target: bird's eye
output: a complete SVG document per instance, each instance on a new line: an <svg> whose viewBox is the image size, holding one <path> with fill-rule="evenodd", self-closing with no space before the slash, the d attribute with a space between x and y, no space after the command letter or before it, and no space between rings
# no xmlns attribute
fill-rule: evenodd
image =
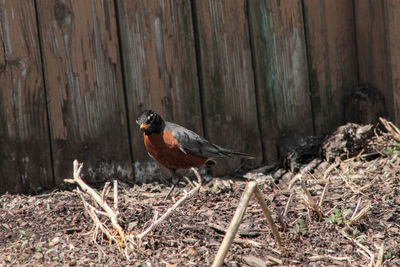
<svg viewBox="0 0 400 267"><path fill-rule="evenodd" d="M148 114L148 121L151 122L154 118L154 114L150 114L149 116Z"/></svg>

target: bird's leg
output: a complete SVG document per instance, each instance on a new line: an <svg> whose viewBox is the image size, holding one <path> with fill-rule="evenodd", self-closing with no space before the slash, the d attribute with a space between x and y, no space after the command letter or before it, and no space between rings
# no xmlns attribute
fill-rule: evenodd
<svg viewBox="0 0 400 267"><path fill-rule="evenodd" d="M174 170L170 171L172 172L173 177L176 176L178 177L178 180L174 183L173 184L170 190L164 199L164 200L168 199L168 198L176 186L181 180L182 179L182 175L178 173Z"/></svg>

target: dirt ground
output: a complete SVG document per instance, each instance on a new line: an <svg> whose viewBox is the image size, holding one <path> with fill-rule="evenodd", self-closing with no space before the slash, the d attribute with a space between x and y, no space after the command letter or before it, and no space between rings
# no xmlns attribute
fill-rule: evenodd
<svg viewBox="0 0 400 267"><path fill-rule="evenodd" d="M310 158L306 145L292 151L284 166L265 166L247 173L236 174L222 179L216 178L204 185L198 194L184 202L173 214L140 242L136 241L121 249L96 230L73 186L37 195L6 194L0 197L0 265L57 266L63 265L80 266L117 266L121 265L142 266L206 266L211 265L239 202L248 180L257 180L284 242L286 251L280 251L266 222L262 211L255 197L251 199L238 233L225 259L226 266L263 266L276 265L315 266L400 266L400 165L399 146L400 134L396 128L372 127L349 124L339 128L333 135L323 139ZM192 186L183 182L168 201L162 200L169 189L169 185L156 184L132 185L119 181L118 199L119 221L128 237L140 233L153 222L155 215L159 217L182 196L184 189L191 190ZM319 219L316 213L305 200L305 194L300 185L301 181L319 207L323 218ZM91 185L101 193L103 184ZM112 205L112 188L107 200ZM99 215L110 228L110 223ZM365 216L357 217L365 211Z"/></svg>

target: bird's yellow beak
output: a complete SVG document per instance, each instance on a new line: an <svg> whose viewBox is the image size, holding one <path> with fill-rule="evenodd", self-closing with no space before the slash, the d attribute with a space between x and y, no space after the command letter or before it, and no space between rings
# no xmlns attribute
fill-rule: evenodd
<svg viewBox="0 0 400 267"><path fill-rule="evenodd" d="M147 129L150 125L151 124L147 124L141 123L140 125L140 129L143 131Z"/></svg>

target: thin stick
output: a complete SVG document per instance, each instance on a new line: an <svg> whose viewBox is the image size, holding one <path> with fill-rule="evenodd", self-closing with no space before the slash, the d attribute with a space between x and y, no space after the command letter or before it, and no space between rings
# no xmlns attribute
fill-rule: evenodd
<svg viewBox="0 0 400 267"><path fill-rule="evenodd" d="M107 190L109 189L110 183L111 182L106 182L102 191L101 196L101 198L103 201L108 193Z"/></svg>
<svg viewBox="0 0 400 267"><path fill-rule="evenodd" d="M383 242L380 249L377 260L374 267L381 267L382 265L383 260L383 256L385 249L385 243Z"/></svg>
<svg viewBox="0 0 400 267"><path fill-rule="evenodd" d="M109 240L112 240L117 243L117 241L113 235L106 229L96 214L96 209L86 201L84 197L82 192L77 187L77 192L81 199L84 205L85 209L94 222L96 228L100 228L102 232L106 235ZM94 237L94 241L96 241L95 235L96 237L97 235L97 231L95 231Z"/></svg>
<svg viewBox="0 0 400 267"><path fill-rule="evenodd" d="M262 194L258 188L257 185L254 190L255 195L262 209L268 223L273 233L275 241L278 245L281 251L285 250L284 249L282 241L278 230L273 220L270 212Z"/></svg>
<svg viewBox="0 0 400 267"><path fill-rule="evenodd" d="M102 200L100 195L95 192L95 190L94 190L83 181L80 175L81 172L83 167L83 164L79 164L77 160L74 160L73 165L74 169L73 174L73 179L66 179L63 181L70 183L76 183L86 192L103 208L108 215L109 218L114 229L118 231L120 238L121 242L125 241L125 236L124 232L122 228L118 223L117 219L117 215L106 202Z"/></svg>
<svg viewBox="0 0 400 267"><path fill-rule="evenodd" d="M297 180L301 180L303 175L310 173L320 164L322 160L317 158L313 160L300 170L299 173L294 176L289 183L289 184L288 188L291 189L293 185Z"/></svg>
<svg viewBox="0 0 400 267"><path fill-rule="evenodd" d="M200 175L196 169L195 168L191 168L198 180L198 185L188 193L184 190L184 196L179 200L170 208L157 220L145 230L140 234L136 236L139 239L141 239L153 230L164 220L171 215L174 210L178 207L187 199L198 193L202 185L202 180Z"/></svg>
<svg viewBox="0 0 400 267"><path fill-rule="evenodd" d="M186 182L192 186L192 187L196 187L196 186L188 177L184 176L183 177L186 181Z"/></svg>
<svg viewBox="0 0 400 267"><path fill-rule="evenodd" d="M247 184L245 191L242 196L238 206L233 217L219 249L212 265L212 267L217 267L222 266L225 257L231 245L238 230L241 221L248 205L248 203L257 185L256 181L252 181Z"/></svg>
<svg viewBox="0 0 400 267"><path fill-rule="evenodd" d="M329 183L329 182L325 184L327 185L325 185L320 197L320 199L318 203L318 207L321 208L322 206L322 202L323 204L324 199L327 189Z"/></svg>
<svg viewBox="0 0 400 267"><path fill-rule="evenodd" d="M269 261L270 261L276 264L281 265L283 264L283 261L279 259L272 256L267 256L266 260Z"/></svg>
<svg viewBox="0 0 400 267"><path fill-rule="evenodd" d="M329 255L315 255L317 256L312 256L307 259L310 261L314 261L329 260L346 261L350 262L348 257L337 257Z"/></svg>
<svg viewBox="0 0 400 267"><path fill-rule="evenodd" d="M181 181L182 177L180 176L179 175L177 182L173 184L166 196L164 197L164 201L167 200L170 195L180 181Z"/></svg>
<svg viewBox="0 0 400 267"><path fill-rule="evenodd" d="M262 248L264 247L263 244L252 240L248 239L235 238L233 241L233 243L249 245L249 246L253 246L258 248Z"/></svg>
<svg viewBox="0 0 400 267"><path fill-rule="evenodd" d="M392 122L388 121L387 120L380 117L379 119L388 131L388 132L392 133L394 139L395 139L400 142L400 131Z"/></svg>
<svg viewBox="0 0 400 267"><path fill-rule="evenodd" d="M358 201L355 209L350 219L351 220L354 218L357 213L361 200L361 196Z"/></svg>
<svg viewBox="0 0 400 267"><path fill-rule="evenodd" d="M178 207L187 199L191 197L197 193L199 191L200 187L201 186L197 186L197 187L193 189L188 193L184 190L184 196L179 200L170 208L157 220L145 230L140 234L138 235L137 236L138 239L141 239L153 230L163 221L172 214L174 210Z"/></svg>
<svg viewBox="0 0 400 267"><path fill-rule="evenodd" d="M285 218L287 215L289 207L293 199L295 194L293 188L292 191L286 204L282 217Z"/></svg>
<svg viewBox="0 0 400 267"><path fill-rule="evenodd" d="M332 170L333 170L339 166L341 162L339 162L341 161L337 162L329 166L324 173L324 175L323 179L325 180Z"/></svg>
<svg viewBox="0 0 400 267"><path fill-rule="evenodd" d="M194 173L197 178L198 181L197 181L199 185L202 185L202 179L200 175L196 169L192 167L191 169Z"/></svg>
<svg viewBox="0 0 400 267"><path fill-rule="evenodd" d="M368 206L364 207L356 216L349 221L349 226L350 226L356 223L366 216L366 215L371 208L371 203L369 203Z"/></svg>
<svg viewBox="0 0 400 267"><path fill-rule="evenodd" d="M372 265L373 264L375 260L375 257L373 253L366 247L354 239L352 238L346 233L342 231L340 231L341 234L348 239L352 241L356 244L364 251L369 255Z"/></svg>
<svg viewBox="0 0 400 267"><path fill-rule="evenodd" d="M303 189L304 193L303 198L304 196L305 202L313 209L317 214L320 221L323 217L323 216L319 208L314 201L311 196L307 189L302 181L300 183L301 188Z"/></svg>
<svg viewBox="0 0 400 267"><path fill-rule="evenodd" d="M295 175L290 181L288 187L288 189L292 189L292 187L295 183L296 182L298 181L296 180L301 180L303 176L303 174L301 173L299 173Z"/></svg>
<svg viewBox="0 0 400 267"><path fill-rule="evenodd" d="M118 185L117 180L115 180L113 181L114 189L114 209L117 215L118 215L119 211L118 213Z"/></svg>

